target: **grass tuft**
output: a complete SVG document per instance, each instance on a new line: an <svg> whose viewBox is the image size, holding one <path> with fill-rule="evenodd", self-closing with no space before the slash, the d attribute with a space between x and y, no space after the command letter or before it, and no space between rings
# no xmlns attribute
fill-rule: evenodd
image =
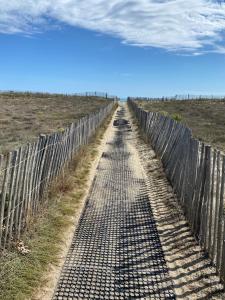
<svg viewBox="0 0 225 300"><path fill-rule="evenodd" d="M176 121L179 122L183 121L182 120L182 118L180 114L175 113L171 115L171 118Z"/></svg>

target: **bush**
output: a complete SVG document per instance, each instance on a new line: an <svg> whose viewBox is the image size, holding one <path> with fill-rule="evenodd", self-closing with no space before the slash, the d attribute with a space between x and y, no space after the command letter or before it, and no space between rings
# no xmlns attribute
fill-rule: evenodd
<svg viewBox="0 0 225 300"><path fill-rule="evenodd" d="M168 112L164 111L160 111L158 112L164 116L168 116L170 114Z"/></svg>
<svg viewBox="0 0 225 300"><path fill-rule="evenodd" d="M178 122L181 122L182 120L182 118L180 114L173 114L171 117L172 119Z"/></svg>

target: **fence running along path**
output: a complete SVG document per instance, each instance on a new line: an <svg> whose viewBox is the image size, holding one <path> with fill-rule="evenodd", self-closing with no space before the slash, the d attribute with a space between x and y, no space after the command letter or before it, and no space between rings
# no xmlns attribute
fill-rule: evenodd
<svg viewBox="0 0 225 300"><path fill-rule="evenodd" d="M128 103L139 122L141 129L149 139L154 149L161 159L167 176L171 183L188 221L194 234L208 254L216 268L218 273L225 283L225 241L224 237L225 233L224 200L225 164L225 156L219 151L204 143L194 138L190 129L166 116L152 112L148 112L140 108L132 99L128 99Z"/></svg>
<svg viewBox="0 0 225 300"><path fill-rule="evenodd" d="M101 123L109 114L113 107L115 101L111 101L98 111L82 118L74 123L63 132L59 132L49 135L41 135L36 142L28 144L14 151L9 152L7 155L0 155L0 248L3 249L10 246L11 242L20 238L21 233L26 226L31 216L36 214L38 210L46 199L44 196L52 180L58 176L64 167L70 162L74 155L79 149L81 145L87 144L89 139Z"/></svg>

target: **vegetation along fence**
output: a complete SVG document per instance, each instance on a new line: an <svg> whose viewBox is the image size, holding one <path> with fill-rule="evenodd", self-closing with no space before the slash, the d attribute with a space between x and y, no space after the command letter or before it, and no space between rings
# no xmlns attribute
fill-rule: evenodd
<svg viewBox="0 0 225 300"><path fill-rule="evenodd" d="M77 122L73 124L63 132L59 132L49 135L41 135L37 141L31 144L26 145L5 155L0 155L0 248L9 247L12 239L19 239L22 231L25 228L30 217L35 214L42 203L45 200L43 196L52 180L59 175L65 165L71 160L75 153L79 150L80 146L86 144L90 137L112 109L115 101L109 101L109 104L102 108L97 112L86 116L82 118Z"/></svg>
<svg viewBox="0 0 225 300"><path fill-rule="evenodd" d="M224 237L225 233L224 201L225 163L225 156L217 150L192 137L192 133L190 129L166 116L156 113L144 111L133 100L129 99L128 103L138 120L141 128L149 139L155 151L161 158L167 176L172 185L193 232L209 255L223 281L225 281L225 241Z"/></svg>

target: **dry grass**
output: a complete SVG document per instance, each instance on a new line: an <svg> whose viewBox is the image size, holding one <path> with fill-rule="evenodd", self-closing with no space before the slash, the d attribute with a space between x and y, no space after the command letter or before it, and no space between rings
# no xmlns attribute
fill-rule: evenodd
<svg viewBox="0 0 225 300"><path fill-rule="evenodd" d="M192 100L194 101L181 101L157 102L139 101L138 103L146 110L163 113L168 115L173 118L179 118L180 121L192 129L194 136L199 139L225 152L225 102L215 101L206 101L202 102Z"/></svg>
<svg viewBox="0 0 225 300"><path fill-rule="evenodd" d="M61 130L73 122L90 113L97 110L102 106L106 104L107 100L95 97L85 97L61 95L39 94L13 93L2 93L0 96L0 153L4 153L8 151L16 148L22 144L33 141L39 134L46 134Z"/></svg>
<svg viewBox="0 0 225 300"><path fill-rule="evenodd" d="M72 226L72 217L77 214L80 207L80 203L87 187L88 174L92 163L96 156L98 145L111 119L111 115L99 129L88 145L84 146L69 165L69 168L53 183L48 196L49 197L48 206L42 210L42 213L32 221L27 232L23 235L22 239L31 251L28 255L24 256L15 251L7 251L1 256L0 263L0 300L20 300L31 299L34 293L36 288L40 287L45 284L45 272L47 272L50 264L58 264L59 256L63 242L64 235L68 228Z"/></svg>

